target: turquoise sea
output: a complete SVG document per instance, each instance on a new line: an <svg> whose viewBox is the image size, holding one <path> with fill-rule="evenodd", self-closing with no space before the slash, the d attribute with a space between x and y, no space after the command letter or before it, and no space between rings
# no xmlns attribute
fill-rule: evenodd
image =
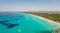
<svg viewBox="0 0 60 33"><path fill-rule="evenodd" d="M34 16L30 14L24 13L19 13L7 12L0 12L0 33L40 33L45 32L46 33L47 32L52 33L50 32L56 28L57 28L59 27L55 24L53 24L44 20L43 20L40 18ZM18 25L11 28L8 28L8 25L11 27L8 23L13 24L18 24ZM5 22L5 20L6 20L6 21ZM3 23L2 24L2 22L3 22Z"/></svg>

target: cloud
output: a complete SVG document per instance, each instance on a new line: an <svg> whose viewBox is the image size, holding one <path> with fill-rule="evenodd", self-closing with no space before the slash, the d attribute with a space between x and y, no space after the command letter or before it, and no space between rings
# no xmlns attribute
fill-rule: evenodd
<svg viewBox="0 0 60 33"><path fill-rule="evenodd" d="M23 1L23 0L15 0L15 1L14 0L11 0L7 2L7 1L2 1L0 0L0 11L60 11L60 4L59 4L60 2L58 0L49 0L47 1L47 0L44 0L42 1L42 0L36 0L34 1L34 0L30 0L28 1L29 0ZM30 1L30 2L29 2Z"/></svg>
<svg viewBox="0 0 60 33"><path fill-rule="evenodd" d="M25 7L21 6L23 7L19 6L12 6L8 7L0 7L0 11L60 11L60 7L58 6L49 6L51 7L47 6L49 7L45 6L44 7L42 6L23 6Z"/></svg>

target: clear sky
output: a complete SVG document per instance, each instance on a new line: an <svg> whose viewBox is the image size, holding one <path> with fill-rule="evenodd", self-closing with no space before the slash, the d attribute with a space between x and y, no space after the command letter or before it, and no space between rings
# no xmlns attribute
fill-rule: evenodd
<svg viewBox="0 0 60 33"><path fill-rule="evenodd" d="M0 11L60 11L60 0L0 0Z"/></svg>

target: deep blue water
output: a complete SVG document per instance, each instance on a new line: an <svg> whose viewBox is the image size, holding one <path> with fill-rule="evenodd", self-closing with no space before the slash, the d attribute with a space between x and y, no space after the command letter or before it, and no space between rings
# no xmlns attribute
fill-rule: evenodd
<svg viewBox="0 0 60 33"><path fill-rule="evenodd" d="M37 17L34 16L30 14L26 14L26 13L12 13L12 12L0 12L0 33L40 33L44 31L52 31L54 29L59 27L56 24L52 24L48 22ZM9 22L10 24L18 24L18 25L11 28L8 28L8 25L7 25ZM19 32L18 30L22 30ZM7 20L5 21L5 20ZM5 21L5 22L4 21ZM7 21L7 22L6 22ZM3 23L2 22L3 22ZM9 26L10 26L10 25Z"/></svg>

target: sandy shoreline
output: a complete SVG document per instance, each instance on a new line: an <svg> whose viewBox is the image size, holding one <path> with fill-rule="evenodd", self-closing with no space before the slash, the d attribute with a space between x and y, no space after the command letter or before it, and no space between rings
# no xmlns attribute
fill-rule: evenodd
<svg viewBox="0 0 60 33"><path fill-rule="evenodd" d="M59 28L53 28L56 29L60 29L60 23L56 22L57 21L50 20L46 18L40 16L34 15L32 16L38 17L38 18L48 22L52 24L54 24ZM32 14L31 13L31 15L32 15Z"/></svg>
<svg viewBox="0 0 60 33"><path fill-rule="evenodd" d="M60 27L60 23L56 22L57 21L50 20L46 18L40 16L34 15L33 16L40 18L53 24L55 24ZM31 15L32 15L32 14L31 13Z"/></svg>

